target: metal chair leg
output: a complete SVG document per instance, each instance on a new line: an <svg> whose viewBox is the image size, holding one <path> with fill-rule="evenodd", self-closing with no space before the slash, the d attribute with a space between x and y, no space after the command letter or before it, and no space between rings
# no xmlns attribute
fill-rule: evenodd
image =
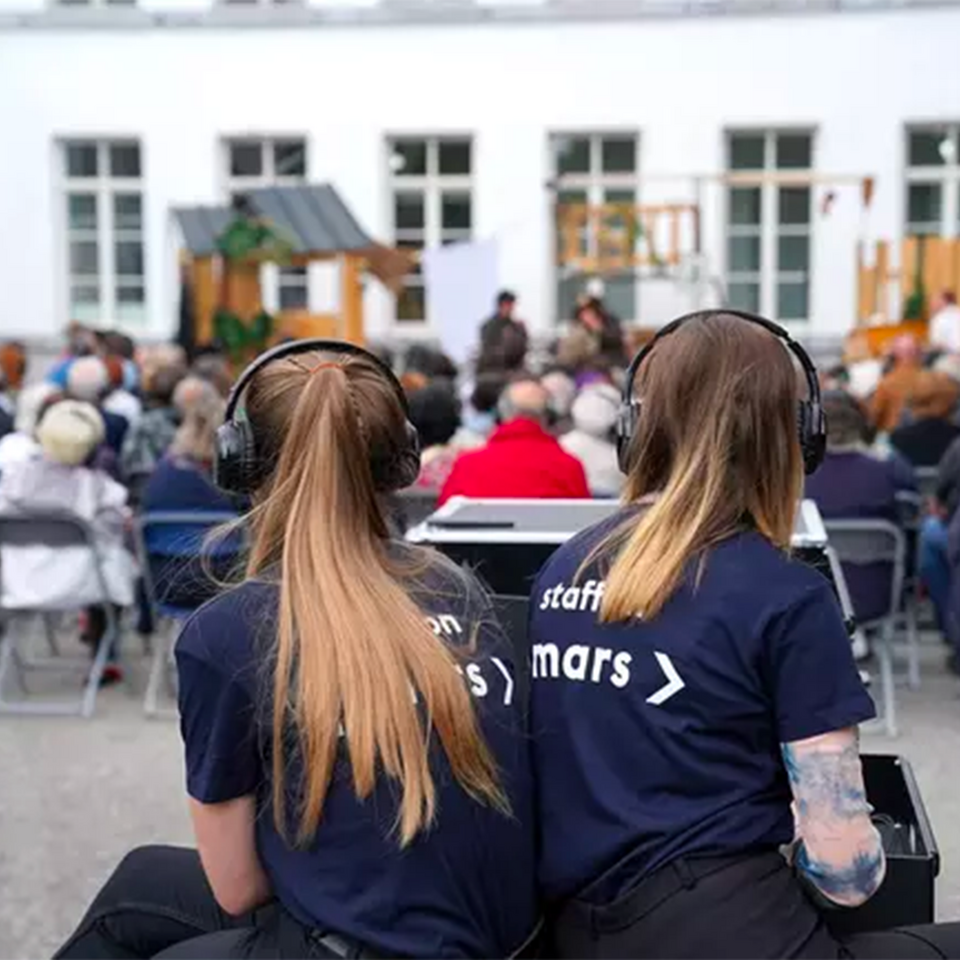
<svg viewBox="0 0 960 960"><path fill-rule="evenodd" d="M883 722L886 733L892 737L897 736L898 731L896 717L896 698L892 648L893 634L893 624L888 622L884 624L878 635L877 649L880 668L881 686L881 693L883 704Z"/></svg>
<svg viewBox="0 0 960 960"><path fill-rule="evenodd" d="M52 656L59 657L60 651L56 635L56 628L54 622L54 615L50 613L42 613L41 618L48 647Z"/></svg>
<svg viewBox="0 0 960 960"><path fill-rule="evenodd" d="M908 604L906 612L907 655L908 659L908 684L913 689L919 689L921 685L920 668L918 619L918 610L914 604Z"/></svg>

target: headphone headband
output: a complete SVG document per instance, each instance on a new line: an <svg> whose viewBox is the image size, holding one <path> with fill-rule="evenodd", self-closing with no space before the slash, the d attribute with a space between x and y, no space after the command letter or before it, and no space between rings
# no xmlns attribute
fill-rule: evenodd
<svg viewBox="0 0 960 960"><path fill-rule="evenodd" d="M347 342L320 338L293 341L276 346L253 360L240 375L227 400L224 422L217 432L217 450L214 468L215 481L221 489L234 494L250 494L258 488L269 465L265 464L249 419L237 420L236 413L244 393L254 376L267 365L290 356L319 351L366 359L376 367L390 385L401 407L405 420L405 438L401 447L388 453L371 452L371 471L378 490L386 492L401 489L415 482L420 470L419 439L416 428L410 421L408 402L402 386L390 367L378 357L363 348Z"/></svg>
<svg viewBox="0 0 960 960"><path fill-rule="evenodd" d="M405 414L409 413L407 399L402 387L391 368L373 353L350 342L324 338L309 338L280 344L259 355L240 374L227 399L224 417L225 422L233 420L244 391L256 374L266 366L273 362L287 357L309 352L320 351L347 354L354 357L361 357L373 362L385 376L394 388Z"/></svg>
<svg viewBox="0 0 960 960"><path fill-rule="evenodd" d="M660 329L648 343L644 345L634 357L627 369L622 392L622 402L626 404L632 402L634 381L641 364L652 351L657 342L675 331L687 322L699 319L708 319L723 316L732 316L763 327L783 342L799 362L807 382L809 395L808 400L819 405L821 401L821 392L815 366L806 351L789 333L785 328L761 316L745 311L730 309L711 309L688 313L670 322Z"/></svg>
<svg viewBox="0 0 960 960"><path fill-rule="evenodd" d="M812 474L823 460L826 446L826 425L821 402L821 392L815 366L804 348L781 326L759 315L734 309L713 309L689 313L672 321L658 331L655 335L634 357L627 369L623 386L617 428L618 459L622 473L630 472L630 448L640 415L641 400L634 398L634 384L640 366L653 350L658 341L671 334L687 322L729 316L735 317L763 328L779 339L797 360L802 368L808 389L808 398L800 400L798 411L798 433L806 474Z"/></svg>

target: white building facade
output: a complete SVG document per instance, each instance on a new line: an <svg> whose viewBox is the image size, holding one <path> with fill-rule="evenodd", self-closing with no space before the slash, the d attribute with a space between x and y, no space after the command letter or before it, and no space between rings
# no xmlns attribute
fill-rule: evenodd
<svg viewBox="0 0 960 960"><path fill-rule="evenodd" d="M176 329L179 291L173 206L218 203L244 188L272 183L331 182L374 238L416 248L471 239L497 239L502 284L519 293L520 311L533 329L546 332L562 318L585 278L564 276L556 262L556 202L700 202L702 267L716 282L704 293L683 282L607 278L608 297L619 314L653 326L694 305L724 300L780 318L802 335L843 334L855 316L857 242L921 232L956 236L960 230L960 72L957 68L960 10L957 3L793 2L754 8L753 0L486 0L270 3L208 0L64 0L0 0L0 336L55 338L71 318L122 327L137 337L166 338ZM375 337L429 336L421 277L413 275L399 299L370 283L366 295L368 333ZM310 273L276 269L266 285L268 305L330 309L336 287L321 267ZM817 182L724 185L714 175L725 172L810 174ZM874 177L873 200L863 207L862 177Z"/></svg>

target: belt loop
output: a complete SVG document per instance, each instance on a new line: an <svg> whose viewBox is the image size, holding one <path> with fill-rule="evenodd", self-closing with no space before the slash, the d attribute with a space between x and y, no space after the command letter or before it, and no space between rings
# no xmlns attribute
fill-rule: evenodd
<svg viewBox="0 0 960 960"><path fill-rule="evenodd" d="M697 879L692 870L687 860L681 857L673 861L673 866L684 888L691 891L697 884Z"/></svg>

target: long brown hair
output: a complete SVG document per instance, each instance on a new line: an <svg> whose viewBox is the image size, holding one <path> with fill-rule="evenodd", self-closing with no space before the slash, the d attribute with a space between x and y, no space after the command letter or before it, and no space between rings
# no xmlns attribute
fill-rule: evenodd
<svg viewBox="0 0 960 960"><path fill-rule="evenodd" d="M360 799L370 796L379 772L396 780L400 788L397 828L401 844L407 844L435 818L437 801L429 760L431 730L436 732L456 780L473 798L505 808L494 761L483 738L453 651L433 631L411 596L407 569L389 553L388 529L372 467L373 457L381 464L399 453L405 443L405 414L395 391L375 364L362 356L309 352L277 360L256 373L246 390L245 407L266 471L251 516L252 542L247 577L279 575L279 606L273 672L273 803L277 830L286 835L286 778L291 743L295 744L303 766L297 843L307 843L319 825L342 734L348 750L355 792Z"/></svg>
<svg viewBox="0 0 960 960"><path fill-rule="evenodd" d="M617 554L607 579L600 616L605 622L654 617L678 588L691 559L704 559L708 548L749 524L779 547L788 548L804 476L797 432L799 381L791 355L771 332L734 315L713 313L691 319L659 341L639 369L633 393L643 404L630 450L631 466L625 488L626 503L654 500L638 520L633 517L603 543L595 554Z"/></svg>

